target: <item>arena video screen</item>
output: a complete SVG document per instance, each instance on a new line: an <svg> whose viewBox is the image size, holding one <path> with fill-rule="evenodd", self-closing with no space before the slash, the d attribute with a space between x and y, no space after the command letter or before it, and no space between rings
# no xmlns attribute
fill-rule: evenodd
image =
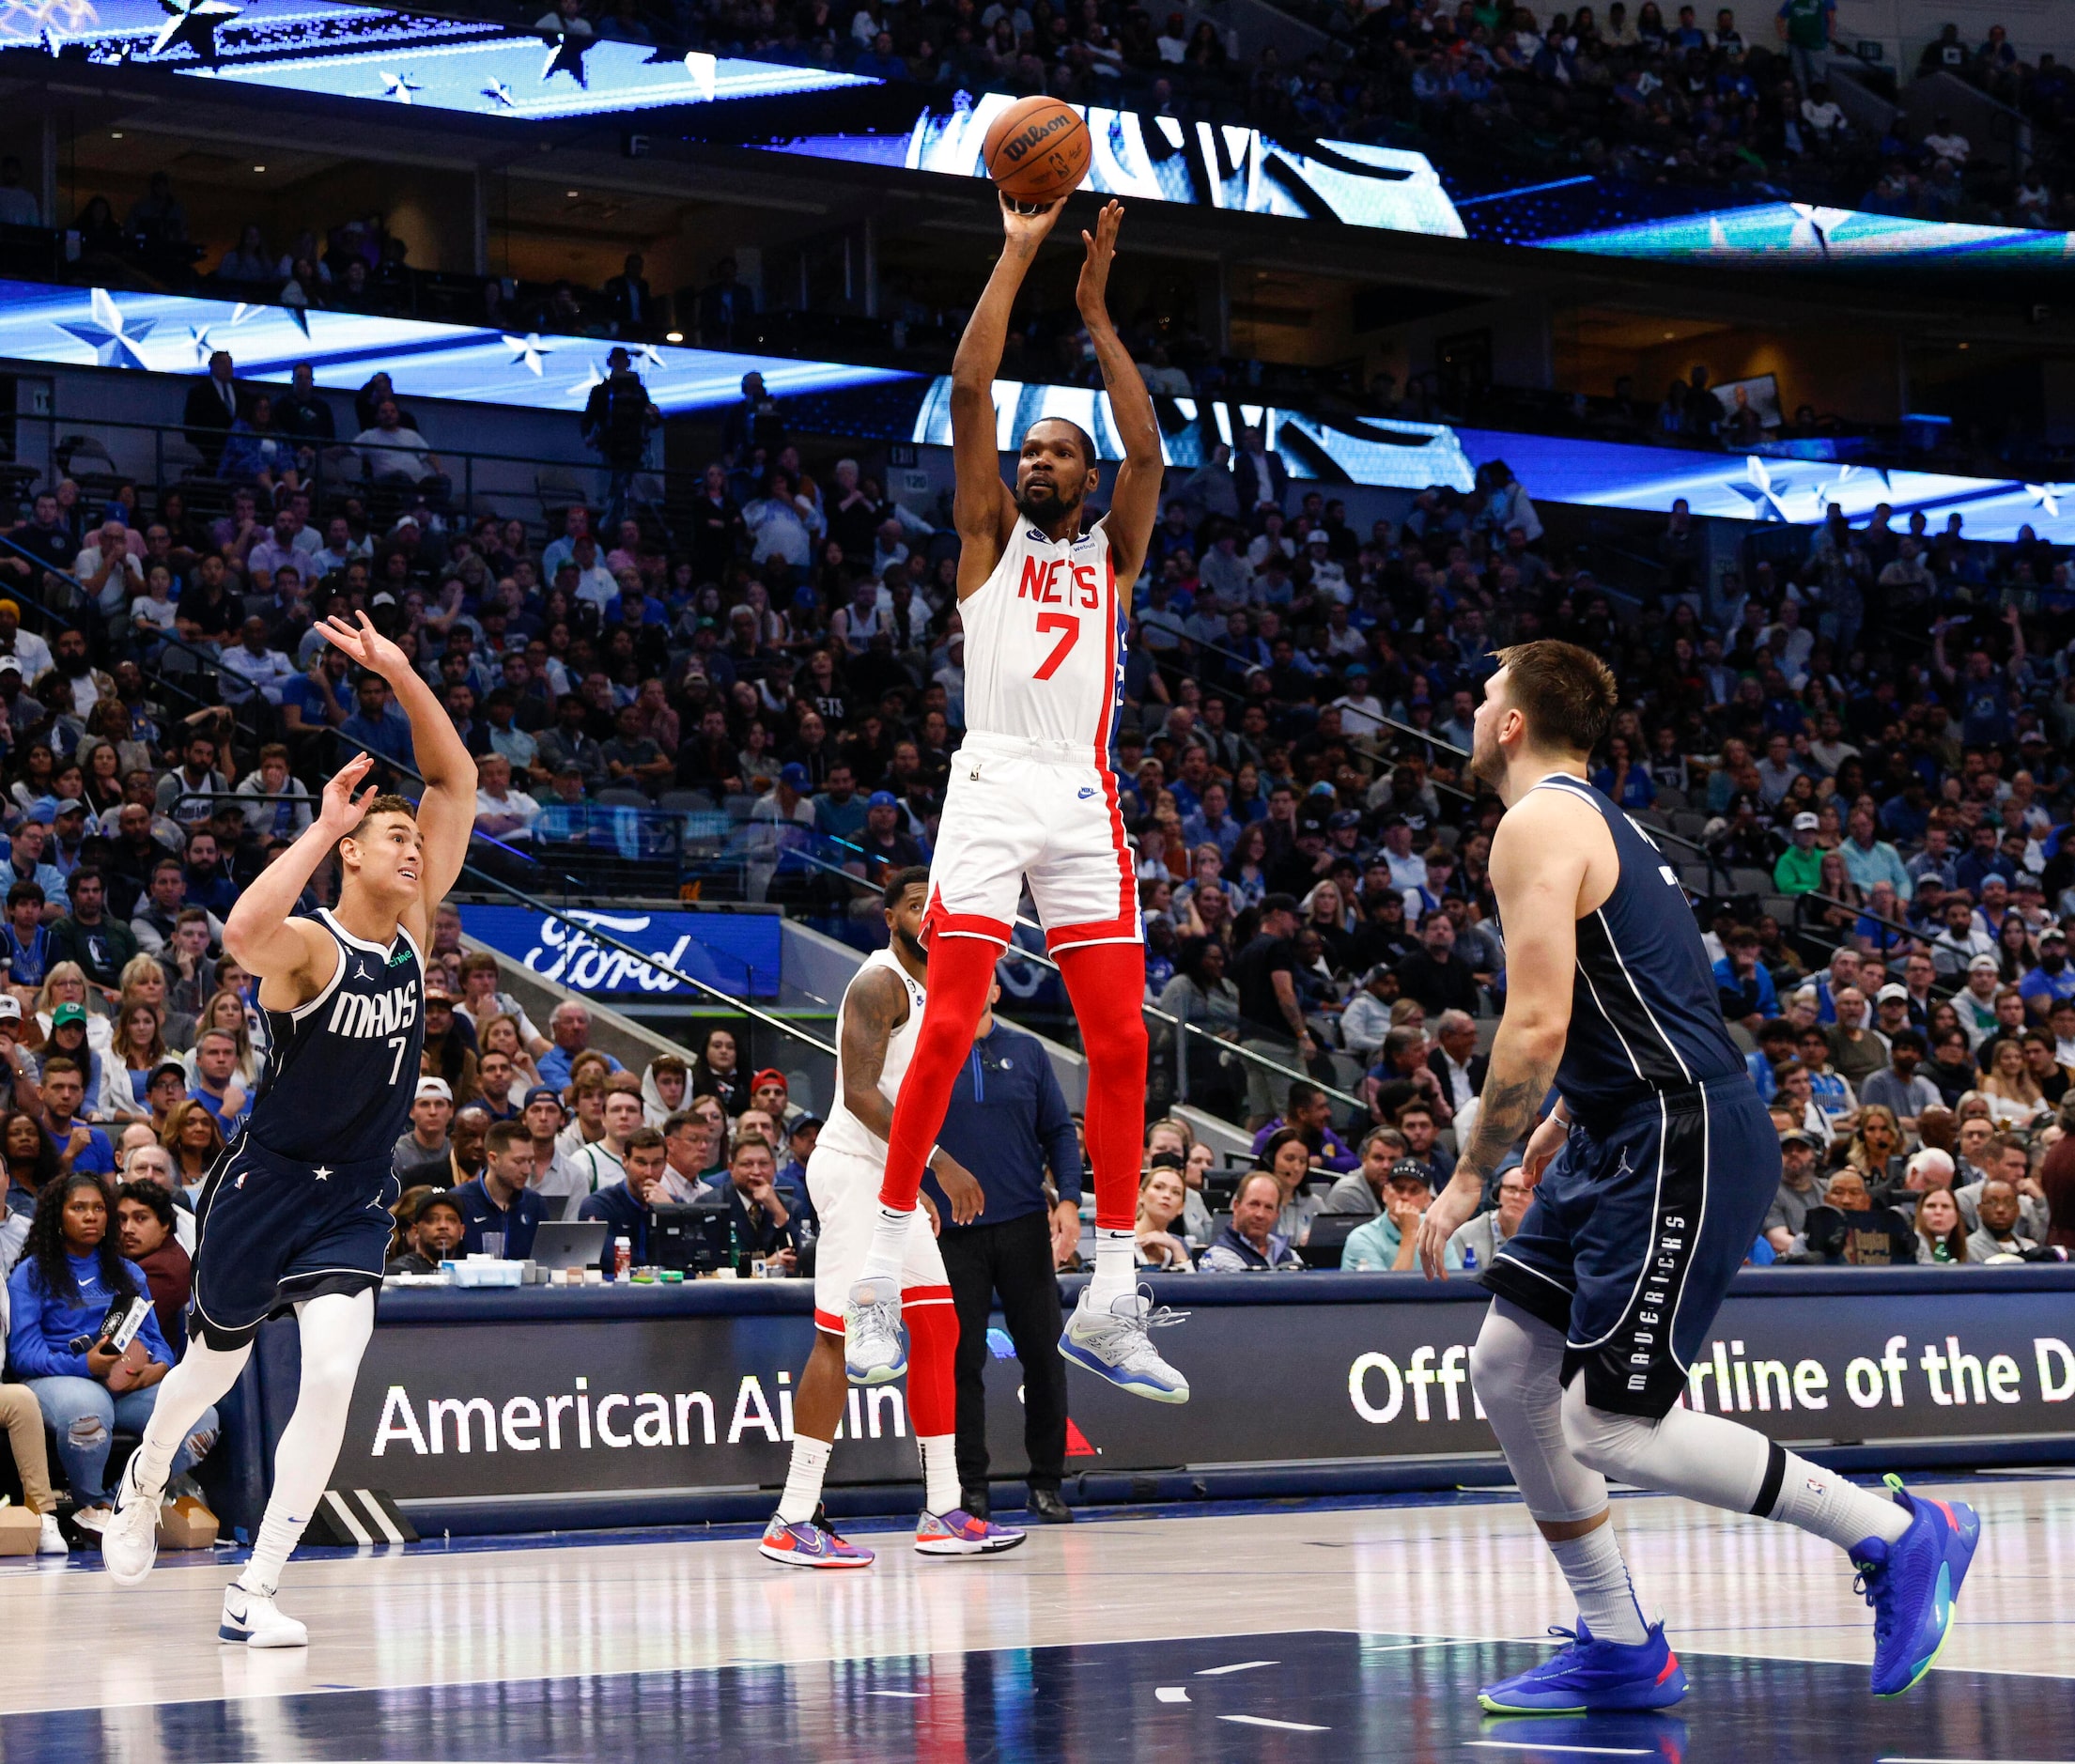
<svg viewBox="0 0 2075 1764"><path fill-rule="evenodd" d="M0 7L0 48L93 64L162 66L178 74L281 90L524 120L607 115L879 84L867 76L696 53L683 54L597 37L550 37L498 23L432 17L321 0L9 0Z"/></svg>
<svg viewBox="0 0 2075 1764"><path fill-rule="evenodd" d="M1417 491L1434 485L1471 491L1477 463L1503 457L1538 501L1665 513L1682 498L1698 517L1804 525L1818 523L1833 502L1856 522L1885 502L1899 520L1919 510L1937 527L1958 513L1970 538L2009 542L2026 529L2051 543L2075 543L2075 485L1996 479L1758 453L1729 455L1338 414L1330 418L1260 402L1157 395L1154 400L1166 464L1193 469L1257 426L1296 481ZM181 375L199 374L215 349L231 351L241 379L285 384L295 363L309 361L318 386L348 392L383 370L410 396L577 414L604 376L612 341L460 326L372 315L301 310L194 297L0 281L0 360ZM759 371L796 431L872 441L950 445L949 379L888 368L638 343L630 350L650 396L667 415L715 410L736 400L743 375ZM1106 461L1123 456L1107 394L1089 389L1000 379L993 385L998 443L1005 452L1041 416L1065 416L1090 432Z"/></svg>
<svg viewBox="0 0 2075 1764"><path fill-rule="evenodd" d="M1582 175L1526 184L1498 184L1419 152L1345 140L1278 139L1253 129L1094 106L1076 106L1089 125L1094 154L1081 189L1099 193L1438 237L1657 260L1847 267L1897 257L2052 265L2067 254L2070 234L2008 227L1940 223L1780 200L1723 206L1721 192ZM902 130L805 135L767 144L771 150L969 178L984 178L980 147L993 120L1015 100L1006 94L956 94L951 105L927 105Z"/></svg>

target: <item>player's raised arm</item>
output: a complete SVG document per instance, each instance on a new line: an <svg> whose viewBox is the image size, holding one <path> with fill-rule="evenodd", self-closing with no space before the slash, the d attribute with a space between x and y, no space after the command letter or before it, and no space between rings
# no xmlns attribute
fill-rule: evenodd
<svg viewBox="0 0 2075 1764"><path fill-rule="evenodd" d="M443 707L400 649L361 613L357 627L341 618L326 618L320 626L328 641L384 678L410 720L416 765L426 785L416 813L425 866L419 888L427 915L452 887L464 864L474 821L477 777L475 763Z"/></svg>
<svg viewBox="0 0 2075 1764"><path fill-rule="evenodd" d="M364 752L349 760L324 788L317 815L284 853L259 872L238 897L225 921L224 947L241 966L266 982L286 983L290 1009L317 993L329 980L335 944L331 936L309 920L291 917L305 885L336 843L359 826L376 788L354 794L375 762Z"/></svg>
<svg viewBox="0 0 2075 1764"><path fill-rule="evenodd" d="M962 544L957 589L961 599L981 588L992 574L1016 511L1001 473L992 387L1001 363L1014 302L1030 266L1063 208L1064 198L1036 214L1021 213L1001 198L1005 240L1002 253L968 322L953 360L951 395L954 475L953 520Z"/></svg>
<svg viewBox="0 0 2075 1764"><path fill-rule="evenodd" d="M1140 573L1158 511L1164 473L1164 456L1151 396L1110 317L1107 304L1107 281L1124 209L1113 199L1101 209L1094 232L1082 231L1086 255L1076 291L1079 313L1092 339L1109 398L1112 417L1124 450L1104 521L1118 584L1125 593Z"/></svg>
<svg viewBox="0 0 2075 1764"><path fill-rule="evenodd" d="M1527 795L1508 812L1494 839L1489 870L1507 937L1507 998L1502 1020L1494 1042L1475 1128L1462 1148L1453 1179L1423 1215L1419 1236L1419 1259L1430 1278L1440 1275L1448 1237L1480 1206L1485 1184L1511 1147L1534 1127L1564 1051L1570 1022L1576 955L1576 914L1591 851L1577 824L1584 814L1596 814L1554 791Z"/></svg>

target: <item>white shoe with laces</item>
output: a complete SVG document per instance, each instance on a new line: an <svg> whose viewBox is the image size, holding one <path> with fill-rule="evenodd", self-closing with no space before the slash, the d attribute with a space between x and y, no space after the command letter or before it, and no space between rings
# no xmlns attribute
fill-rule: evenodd
<svg viewBox="0 0 2075 1764"><path fill-rule="evenodd" d="M142 1584L155 1564L160 1501L156 1495L144 1493L139 1484L138 1454L133 1452L118 1482L114 1512L101 1530L101 1541L103 1563L112 1580L119 1586L130 1587Z"/></svg>
<svg viewBox="0 0 2075 1764"><path fill-rule="evenodd" d="M852 1287L844 1314L844 1345L846 1375L850 1385L869 1386L886 1383L901 1376L906 1369L907 1357L898 1282L880 1276L859 1280Z"/></svg>
<svg viewBox="0 0 2075 1764"><path fill-rule="evenodd" d="M63 1535L54 1513L46 1512L40 1515L39 1538L36 1554L39 1555L68 1555L70 1547Z"/></svg>
<svg viewBox="0 0 2075 1764"><path fill-rule="evenodd" d="M1092 1307L1092 1283L1082 1293L1059 1342L1062 1355L1127 1391L1154 1400L1171 1403L1187 1402L1190 1393L1186 1378L1167 1363L1148 1338L1149 1329L1172 1326L1188 1314L1153 1306L1150 1292L1140 1290L1117 1295L1104 1311Z"/></svg>
<svg viewBox="0 0 2075 1764"><path fill-rule="evenodd" d="M254 1648L279 1648L306 1647L309 1639L306 1625L280 1612L272 1597L252 1592L235 1583L225 1588L219 1628L219 1640L241 1644Z"/></svg>

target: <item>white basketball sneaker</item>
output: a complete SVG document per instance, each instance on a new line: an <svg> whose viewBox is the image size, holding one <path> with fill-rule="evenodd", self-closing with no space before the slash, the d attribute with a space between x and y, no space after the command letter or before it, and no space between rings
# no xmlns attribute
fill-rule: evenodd
<svg viewBox="0 0 2075 1764"><path fill-rule="evenodd" d="M845 1366L848 1382L856 1385L875 1385L900 1378L906 1369L907 1355L898 1282L881 1276L859 1280L852 1287L844 1314Z"/></svg>
<svg viewBox="0 0 2075 1764"><path fill-rule="evenodd" d="M1149 1329L1170 1326L1187 1315L1154 1306L1149 1293L1139 1291L1118 1295L1103 1312L1092 1308L1092 1286L1084 1290L1059 1342L1062 1355L1123 1389L1154 1400L1171 1403L1187 1402L1190 1393L1186 1379L1165 1361L1147 1338Z"/></svg>
<svg viewBox="0 0 2075 1764"><path fill-rule="evenodd" d="M39 1536L37 1552L38 1555L61 1555L69 1554L69 1546L63 1535L54 1512L40 1514Z"/></svg>
<svg viewBox="0 0 2075 1764"><path fill-rule="evenodd" d="M140 1452L132 1452L118 1481L114 1511L100 1534L103 1565L115 1584L125 1588L141 1585L154 1567L161 1501L157 1493L147 1493L140 1487Z"/></svg>
<svg viewBox="0 0 2075 1764"><path fill-rule="evenodd" d="M252 1592L234 1583L225 1589L219 1627L219 1639L256 1648L300 1648L309 1645L306 1625L279 1612L273 1598Z"/></svg>

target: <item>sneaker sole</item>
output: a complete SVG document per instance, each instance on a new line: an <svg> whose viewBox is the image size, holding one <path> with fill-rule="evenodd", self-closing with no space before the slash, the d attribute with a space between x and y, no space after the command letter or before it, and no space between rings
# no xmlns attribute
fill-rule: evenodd
<svg viewBox="0 0 2075 1764"><path fill-rule="evenodd" d="M765 1558L787 1567L813 1570L839 1570L867 1568L871 1566L875 1558L869 1554L860 1558L813 1557L796 1552L777 1550L760 1542L759 1553Z"/></svg>
<svg viewBox="0 0 2075 1764"><path fill-rule="evenodd" d="M892 1382L904 1376L907 1369L907 1362L905 1355L900 1361L889 1367L867 1369L861 1371L846 1363L845 1368L846 1382L854 1387L870 1387Z"/></svg>
<svg viewBox="0 0 2075 1764"><path fill-rule="evenodd" d="M1060 1352L1063 1357L1110 1383L1118 1388L1152 1400L1173 1404L1185 1403L1189 1400L1189 1388L1185 1385L1177 1391L1118 1375L1117 1369L1063 1336L1060 1343Z"/></svg>
<svg viewBox="0 0 2075 1764"><path fill-rule="evenodd" d="M1674 1679L1650 1687L1647 1694L1636 1700L1556 1706L1520 1705L1502 1703L1486 1693L1479 1693L1478 1700L1481 1709L1488 1713L1502 1716L1556 1715L1567 1716L1653 1711L1676 1705L1687 1694L1688 1687L1682 1672Z"/></svg>
<svg viewBox="0 0 2075 1764"><path fill-rule="evenodd" d="M1905 1694L1922 1681L1934 1667L1948 1644L1957 1623L1957 1600L1979 1543L1980 1524L1978 1513L1962 1504L1958 1505L1974 1522L1971 1538L1962 1527L1959 1540L1965 1543L1965 1553L1953 1575L1948 1595L1948 1617L1937 1646L1917 1666L1907 1683L1894 1691L1874 1693L1879 1699L1891 1700ZM1952 1566L1949 1556L1946 1566Z"/></svg>
<svg viewBox="0 0 2075 1764"><path fill-rule="evenodd" d="M1026 1535L1019 1532L1005 1538L999 1538L975 1542L941 1538L925 1540L918 1540L914 1546L917 1554L935 1556L973 1556L999 1554L1016 1547L1026 1541Z"/></svg>

